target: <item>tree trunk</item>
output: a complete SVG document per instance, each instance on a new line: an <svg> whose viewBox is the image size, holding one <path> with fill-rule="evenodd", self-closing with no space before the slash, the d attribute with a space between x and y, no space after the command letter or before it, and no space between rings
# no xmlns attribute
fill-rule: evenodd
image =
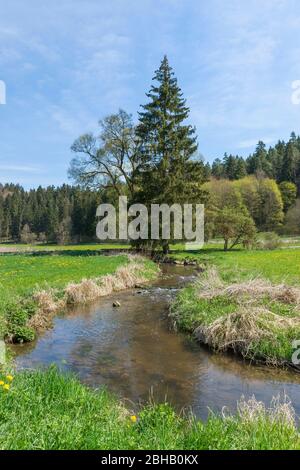
<svg viewBox="0 0 300 470"><path fill-rule="evenodd" d="M169 245L168 241L163 241L162 246L163 250L163 254L166 255L169 253Z"/></svg>

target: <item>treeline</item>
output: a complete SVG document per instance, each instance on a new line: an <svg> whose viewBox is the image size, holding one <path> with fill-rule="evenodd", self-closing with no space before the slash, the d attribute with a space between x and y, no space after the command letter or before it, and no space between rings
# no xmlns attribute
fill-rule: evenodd
<svg viewBox="0 0 300 470"><path fill-rule="evenodd" d="M225 248L234 246L242 241L246 246L251 246L255 240L255 231L265 231L288 235L298 235L300 231L300 139L293 131L288 142L281 140L274 146L268 149L262 140L257 145L255 152L245 159L243 157L225 154L223 160L216 159L210 167L206 164L206 169L210 182L203 186L209 191L209 198L206 205L206 239L221 235L225 242Z"/></svg>
<svg viewBox="0 0 300 470"><path fill-rule="evenodd" d="M54 242L62 244L72 241L77 242L94 239L96 228L96 209L100 201L99 193L95 191L67 185L56 187L52 186L45 188L39 187L26 192L20 185L6 184L0 184L0 237L2 241L13 241L26 243L43 242Z"/></svg>
<svg viewBox="0 0 300 470"><path fill-rule="evenodd" d="M167 57L164 57L159 67L155 72L150 90L146 94L147 102L141 106L138 116L138 122L134 123L131 115L123 110L106 117L98 123L100 128L96 134L90 133L82 135L76 139L71 148L74 154L69 173L75 183L87 187L95 187L111 190L111 194L117 196L123 194L128 195L128 204L141 203L150 209L151 204L178 204L182 207L188 200L190 204L205 202L206 194L201 187L207 179L205 167L197 152L198 148L196 130L188 121L190 112L173 71L169 64ZM137 248L151 250L162 249L164 253L168 253L170 242L175 241L174 223L172 223L169 238L162 237L162 229L159 236L147 239L141 236L139 224L138 224L133 243Z"/></svg>
<svg viewBox="0 0 300 470"><path fill-rule="evenodd" d="M300 138L292 133L289 142L279 141L275 146L268 149L263 142L259 142L254 153L247 158L225 154L223 160L217 159L212 164L204 163L199 154L195 128L186 124L189 111L166 56L153 77L153 84L147 94L148 104L142 105L137 124L132 122L132 117L122 110L100 121L100 133L96 136L92 134L81 135L74 143L72 149L75 154L70 170L70 175L77 184L110 188L116 194L128 193L130 203L141 202L148 206L152 203L180 204L189 203L205 203L205 236L207 240L214 237L223 237L225 250L240 244L250 247L255 245L257 231L263 231L289 233L299 233L300 222L299 201L295 201L300 191ZM161 247L166 254L170 243L162 237L159 241L153 240L136 242L141 247L154 248ZM176 241L173 223L170 240Z"/></svg>
<svg viewBox="0 0 300 470"><path fill-rule="evenodd" d="M213 162L210 170L212 176L218 179L225 178L231 180L237 180L249 175L264 176L276 180L277 183L286 182L291 182L297 185L299 192L300 188L300 137L293 132L288 142L281 140L274 146L267 148L264 142L260 141L257 146L255 152L245 159L243 157L225 154L223 160L217 159Z"/></svg>
<svg viewBox="0 0 300 470"><path fill-rule="evenodd" d="M203 186L209 194L205 212L205 235L207 240L221 236L225 242L225 250L242 242L245 246L252 247L256 240L255 235L256 231L289 233L292 227L293 233L297 233L297 225L291 226L291 215L296 206L297 189L295 183L285 182L278 185L274 179L257 177L252 175L233 181L226 179L217 180L213 178ZM300 221L298 216L294 214L294 220Z"/></svg>
<svg viewBox="0 0 300 470"><path fill-rule="evenodd" d="M300 200L296 198L300 193L300 139L293 132L288 142L280 141L273 147L267 148L263 142L259 142L255 152L246 159L239 156L225 155L223 160L217 159L211 165L203 162L198 152L196 129L187 123L190 112L168 60L165 56L154 76L150 91L146 94L148 102L140 107L137 124L124 109L106 117L99 122L99 132L80 135L70 147L74 154L70 167L69 174L76 186L49 187L28 191L19 186L8 185L0 186L0 236L2 240L12 240L30 243L35 241L65 243L70 241L79 242L93 240L96 235L96 208L100 202L109 202L115 205L120 195L128 196L128 204L143 203L149 209L151 204L189 204L204 203L206 210L205 225L207 238L223 236L225 250L239 243L249 246L255 241L257 231L282 231L286 233L300 233ZM176 241L173 220L169 239L165 240L161 233L159 239L147 240L137 237L133 243L137 248L152 250L161 249L167 254L170 242Z"/></svg>

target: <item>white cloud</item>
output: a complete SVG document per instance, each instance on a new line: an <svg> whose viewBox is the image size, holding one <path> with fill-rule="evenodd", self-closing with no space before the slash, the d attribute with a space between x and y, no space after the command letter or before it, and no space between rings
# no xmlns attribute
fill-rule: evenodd
<svg viewBox="0 0 300 470"><path fill-rule="evenodd" d="M28 166L20 165L4 165L0 164L0 171L18 172L31 173L39 174L43 172L40 168Z"/></svg>
<svg viewBox="0 0 300 470"><path fill-rule="evenodd" d="M10 107L1 107L8 114L0 129L0 141L3 149L7 143L12 147L10 163L19 162L19 155L25 154L28 167L39 163L41 153L60 177L63 171L57 169L60 162L68 163L70 145L73 139L84 132L96 130L98 119L122 107L135 114L140 104L147 100L144 94L149 88L153 73L164 53L168 54L191 111L191 122L198 128L200 144L204 146L206 154L221 154L226 151L249 150L263 135L268 143L286 136L293 130L300 132L299 108L291 103L291 82L300 78L300 48L299 31L300 17L298 0L226 0L211 0L205 3L194 0L157 0L153 9L153 0L102 1L61 0L47 5L37 0L32 0L29 6L23 2L13 0L7 2L0 20L0 47L1 79L5 80L10 89ZM18 164L9 171L17 171ZM24 178L28 176L23 168Z"/></svg>
<svg viewBox="0 0 300 470"><path fill-rule="evenodd" d="M275 140L275 139L270 137L267 137L263 138L259 138L246 140L242 141L237 144L237 148L244 149L255 147L259 141L263 141L266 144L270 144L274 142Z"/></svg>
<svg viewBox="0 0 300 470"><path fill-rule="evenodd" d="M80 126L79 127L79 122L71 115L65 110L61 108L58 106L54 106L52 109L51 115L53 119L59 126L61 130L73 135L77 133L78 133Z"/></svg>

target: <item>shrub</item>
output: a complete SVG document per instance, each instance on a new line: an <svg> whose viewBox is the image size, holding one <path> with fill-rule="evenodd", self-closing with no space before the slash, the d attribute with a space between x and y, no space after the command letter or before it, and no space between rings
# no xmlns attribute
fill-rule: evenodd
<svg viewBox="0 0 300 470"><path fill-rule="evenodd" d="M280 248L282 244L281 240L279 236L279 235L274 232L269 232L265 234L263 239L258 241L257 244L257 248L259 249L274 250Z"/></svg>
<svg viewBox="0 0 300 470"><path fill-rule="evenodd" d="M29 342L33 341L35 338L35 334L34 330L30 327L24 326L14 326L13 330L13 334L12 341L16 343Z"/></svg>
<svg viewBox="0 0 300 470"><path fill-rule="evenodd" d="M28 224L25 224L21 231L20 235L20 239L22 243L28 244L32 244L36 242L37 236L36 234L32 232Z"/></svg>
<svg viewBox="0 0 300 470"><path fill-rule="evenodd" d="M32 341L35 336L34 330L27 325L28 320L35 314L37 308L33 301L26 299L19 303L12 303L7 306L6 311L6 330L5 335L10 341L18 343L23 342Z"/></svg>

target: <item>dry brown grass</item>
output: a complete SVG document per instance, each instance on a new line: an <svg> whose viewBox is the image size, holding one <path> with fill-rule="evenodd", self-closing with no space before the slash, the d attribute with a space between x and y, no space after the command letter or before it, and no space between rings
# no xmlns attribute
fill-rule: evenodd
<svg viewBox="0 0 300 470"><path fill-rule="evenodd" d="M276 340L275 331L282 330L287 330L292 327L300 326L300 318L291 318L278 315L264 308L242 308L236 312L220 317L208 326L200 326L195 331L195 335L198 340L218 351L225 351L230 349L241 354L246 357L252 356L249 352L254 344L263 339ZM275 364L274 359L269 359Z"/></svg>
<svg viewBox="0 0 300 470"><path fill-rule="evenodd" d="M268 297L269 299L283 302L283 303L300 305L300 290L299 288L287 286L283 284L276 285L272 285L270 281L260 278L256 278L251 280L241 283L234 284L229 286L224 289L224 295L227 295L236 298L240 296L248 296L256 299L264 297Z"/></svg>
<svg viewBox="0 0 300 470"><path fill-rule="evenodd" d="M115 273L91 280L83 280L82 282L75 284L74 283L68 284L65 290L66 303L68 304L89 302L98 298L112 294L114 292L134 287L136 283L146 282L146 278L143 274L143 265L140 258L131 256L129 264L118 268Z"/></svg>
<svg viewBox="0 0 300 470"><path fill-rule="evenodd" d="M37 330L42 330L50 327L52 323L52 319L55 314L59 310L64 307L64 301L55 298L55 291L52 289L34 292L33 298L36 303L38 307L37 311L33 317L28 321L27 325Z"/></svg>
<svg viewBox="0 0 300 470"><path fill-rule="evenodd" d="M212 298L224 289L224 283L220 276L218 271L216 267L212 266L207 269L203 274L200 274L197 280L194 285L200 298L208 298L206 299Z"/></svg>
<svg viewBox="0 0 300 470"><path fill-rule="evenodd" d="M300 306L300 288L288 286L284 284L273 285L269 280L257 277L243 282L226 285L220 276L216 268L214 267L208 269L204 275L198 279L195 285L199 298L207 299L211 299L217 296L228 296L238 300L242 297L246 297L251 300L255 301L264 297L268 297L270 300L274 300L289 304L295 304L295 306Z"/></svg>
<svg viewBox="0 0 300 470"><path fill-rule="evenodd" d="M52 288L51 290L46 290L38 291L34 293L33 298L37 304L40 309L47 313L49 313L53 312L57 310L57 302L54 297L55 293Z"/></svg>
<svg viewBox="0 0 300 470"><path fill-rule="evenodd" d="M284 394L283 396L279 395L273 398L269 407L266 406L262 401L258 401L254 396L247 400L242 396L237 405L237 409L238 415L241 421L246 424L256 423L260 421L268 421L277 426L286 426L294 428L296 427L296 417L294 409L289 398ZM222 411L222 415L224 419L231 419L232 416L225 406Z"/></svg>
<svg viewBox="0 0 300 470"><path fill-rule="evenodd" d="M71 304L88 303L101 296L101 289L96 280L90 279L84 279L79 283L70 283L66 286L65 291L65 300L66 304Z"/></svg>
<svg viewBox="0 0 300 470"><path fill-rule="evenodd" d="M58 298L56 290L47 290L37 291L34 295L34 299L38 306L38 312L29 320L28 325L37 330L45 329L51 327L53 316L68 305L73 304L87 303L121 290L132 288L137 284L148 282L144 272L143 258L138 256L128 255L129 263L124 266L120 266L115 273L92 279L84 279L79 283L70 283L65 287L62 298Z"/></svg>
<svg viewBox="0 0 300 470"><path fill-rule="evenodd" d="M194 291L196 298L206 300L208 312L213 308L216 316L209 321L203 315L199 317L199 326L195 325L194 333L197 340L218 351L224 351L231 350L249 359L256 360L262 360L270 365L279 366L290 364L291 359L288 355L291 333L296 334L300 331L300 288L288 286L284 284L273 284L267 279L257 278L246 281L227 284L222 280L216 268L210 268L205 274L196 281ZM289 305L288 309L282 306L283 311L281 315L280 303ZM210 302L218 296L216 304ZM220 311L218 316L218 304Z"/></svg>

